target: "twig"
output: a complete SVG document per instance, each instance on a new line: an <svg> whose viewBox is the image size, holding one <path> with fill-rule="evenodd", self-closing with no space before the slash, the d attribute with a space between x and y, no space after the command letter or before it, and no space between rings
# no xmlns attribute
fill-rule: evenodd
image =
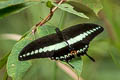
<svg viewBox="0 0 120 80"><path fill-rule="evenodd" d="M99 16L103 21L107 30L110 37L112 41L118 40L116 38L115 32L113 30L111 25L105 17L105 14L104 16L103 11L100 11L98 15L99 15Z"/></svg>
<svg viewBox="0 0 120 80"><path fill-rule="evenodd" d="M40 22L36 24L32 31L34 34L36 32L36 28L39 26L41 26L51 19L51 17L52 17L54 12L55 12L58 7L55 7L51 9L50 12L47 17L46 17ZM62 4L65 0L60 0L58 4L58 5Z"/></svg>
<svg viewBox="0 0 120 80"><path fill-rule="evenodd" d="M61 63L57 61L57 65L69 75L75 80L83 80L83 78L82 77L78 77L74 71L72 71L70 67L66 66L66 65Z"/></svg>
<svg viewBox="0 0 120 80"><path fill-rule="evenodd" d="M7 33L3 34L0 35L1 39L9 40L13 40L18 41L22 36L18 34L14 34Z"/></svg>

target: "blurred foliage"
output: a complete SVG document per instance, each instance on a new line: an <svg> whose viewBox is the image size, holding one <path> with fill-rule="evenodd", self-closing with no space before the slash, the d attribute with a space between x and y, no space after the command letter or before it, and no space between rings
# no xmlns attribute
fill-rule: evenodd
<svg viewBox="0 0 120 80"><path fill-rule="evenodd" d="M7 7L0 9L0 18L4 17L10 14L14 14L19 12L24 9L29 7L34 4L36 3L34 2L26 2L28 3L23 3L12 5L10 5Z"/></svg>
<svg viewBox="0 0 120 80"><path fill-rule="evenodd" d="M63 9L58 9L54 14L51 20L45 24L57 27L61 29L63 29L72 25L83 23L94 23L102 25L105 29L105 31L91 42L90 47L88 53L96 59L96 63L93 63L85 56L81 58L84 60L83 70L81 76L84 80L114 80L120 80L120 75L119 77L120 71L120 42L119 44L120 38L120 25L119 20L120 22L120 15L119 17L120 11L120 4L119 0L68 0L67 4L69 4L70 8L71 8L80 13L82 13L86 16L90 18L91 19L86 19L82 16L78 17L78 16L73 14L70 12ZM46 7L46 3L48 0L0 0L0 35L3 34L8 33L21 34L21 35L29 31L36 23L40 21L48 15L51 4L50 2ZM24 73L9 74L10 77L11 75L20 76L15 80L17 80L22 77L23 79L24 80L56 80L62 80L60 79L67 80L73 80L72 77L67 74L62 70L58 67L56 66L55 62L48 59L43 59L33 60L30 62L28 62L28 65L23 62L18 63L14 62L16 59L17 55L13 52L9 57L10 61L8 59L8 63L9 65L11 61L12 63L10 64L16 64L15 68L9 70L8 73L16 70L19 71L23 72L24 69L21 69L28 66L31 65L31 67L23 74ZM2 64L6 63L7 59L4 53L8 53L12 48L14 46L18 51L17 47L19 47L20 45L17 46L16 41L10 40L5 40L0 37L0 56L1 60L0 63L1 69L4 65ZM5 75L4 79L5 79L7 75L6 73L6 69L3 68L3 70L0 70L0 80L2 80ZM17 6L21 5L22 3L22 7L17 7ZM39 34L40 36L44 36L44 34ZM19 64L23 64L27 65L27 66L21 65ZM18 74L22 74L22 76L20 75ZM9 68L9 66L6 67ZM39 32L42 33L44 32ZM21 49L23 48L22 46ZM15 58L13 57L16 56Z"/></svg>
<svg viewBox="0 0 120 80"><path fill-rule="evenodd" d="M7 60L10 53L7 54L7 55L3 57L0 61L0 70L7 62Z"/></svg>

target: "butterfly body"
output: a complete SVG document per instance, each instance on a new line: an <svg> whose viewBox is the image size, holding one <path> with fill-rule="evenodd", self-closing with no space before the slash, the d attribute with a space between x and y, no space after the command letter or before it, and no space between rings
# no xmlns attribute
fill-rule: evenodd
<svg viewBox="0 0 120 80"><path fill-rule="evenodd" d="M89 46L90 41L97 35L103 31L103 28L99 26L100 25L85 23L87 24L79 24L68 28L63 30L63 31L58 30L60 29L56 29L56 33L51 34L43 37L36 40L35 40L23 48L19 55L19 57L18 57L20 61L29 60L29 59L42 58L50 58L54 60L59 60L68 62L69 61L73 58L77 57L75 56L80 57L82 55L86 54L87 51Z"/></svg>

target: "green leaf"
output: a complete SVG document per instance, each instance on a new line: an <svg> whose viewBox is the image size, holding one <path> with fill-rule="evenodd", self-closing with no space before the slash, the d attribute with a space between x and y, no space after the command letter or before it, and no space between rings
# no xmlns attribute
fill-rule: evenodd
<svg viewBox="0 0 120 80"><path fill-rule="evenodd" d="M70 63L74 68L75 73L76 72L79 77L82 71L83 65L83 60L79 57L76 58L72 59L70 62Z"/></svg>
<svg viewBox="0 0 120 80"><path fill-rule="evenodd" d="M7 1L0 2L0 9L5 8L11 5L14 5L26 2L23 0L9 0Z"/></svg>
<svg viewBox="0 0 120 80"><path fill-rule="evenodd" d="M18 55L22 48L27 44L33 40L33 35L32 37L29 33L27 36L23 38L18 42L17 42L13 48L9 57L8 58L7 67L8 75L10 76L15 80L21 80L23 76L27 70L27 68L28 70L31 65L31 62L25 62L27 61L23 62L18 61Z"/></svg>
<svg viewBox="0 0 120 80"><path fill-rule="evenodd" d="M27 61L23 62L18 61L18 55L22 48L27 44L33 40L33 38L29 33L25 38L16 43L11 52L10 56L8 58L7 67L8 75L12 77L13 79L14 80L21 80L27 70L27 68L28 70L31 65L31 62L28 61L27 63Z"/></svg>
<svg viewBox="0 0 120 80"><path fill-rule="evenodd" d="M35 3L40 2L44 3L48 1L49 0L36 0L38 1L34 0L2 0L0 3L0 9L5 8L9 6L20 4L30 2L37 2Z"/></svg>
<svg viewBox="0 0 120 80"><path fill-rule="evenodd" d="M80 3L89 7L90 8L97 14L103 7L101 3L101 0L69 0L67 1L72 1Z"/></svg>
<svg viewBox="0 0 120 80"><path fill-rule="evenodd" d="M14 14L19 12L37 3L35 2L25 2L27 3L22 3L18 4L10 5L4 8L1 8L0 11L0 19L11 14Z"/></svg>
<svg viewBox="0 0 120 80"><path fill-rule="evenodd" d="M34 37L31 32L24 37L22 37L22 39L15 44L13 48L9 57L8 58L7 67L8 75L12 77L13 80L21 80L25 74L28 69L29 69L32 64L31 65L31 61L18 61L18 55L20 52L25 46L26 45L35 39L35 35ZM39 36L44 36L49 34L55 32L55 27L47 26L43 26L39 27L36 33L37 37L36 38L41 37Z"/></svg>
<svg viewBox="0 0 120 80"><path fill-rule="evenodd" d="M80 12L75 11L73 6L70 5L66 3L64 4L58 5L54 3L52 3L53 5L58 7L59 8L64 11L67 11L68 12L76 15L83 18L89 19L86 15Z"/></svg>
<svg viewBox="0 0 120 80"><path fill-rule="evenodd" d="M74 10L79 11L77 12L81 12L88 16L90 18L97 18L96 14L92 9L85 5L79 2L71 1L66 2L68 3L73 6L74 6Z"/></svg>
<svg viewBox="0 0 120 80"><path fill-rule="evenodd" d="M2 68L7 62L8 57L10 53L9 53L3 57L0 61L0 69L2 69Z"/></svg>

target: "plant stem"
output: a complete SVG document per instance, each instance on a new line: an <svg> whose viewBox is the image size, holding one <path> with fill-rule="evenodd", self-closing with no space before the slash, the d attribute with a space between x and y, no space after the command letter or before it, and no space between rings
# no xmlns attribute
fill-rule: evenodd
<svg viewBox="0 0 120 80"><path fill-rule="evenodd" d="M54 76L53 80L57 80L57 65L55 61L54 63Z"/></svg>
<svg viewBox="0 0 120 80"><path fill-rule="evenodd" d="M54 12L55 12L58 7L55 7L51 9L49 14L47 15L49 16L47 16L40 22L36 24L32 31L34 34L36 32L36 28L39 26L41 26L51 19L51 17L52 17ZM60 0L60 3L59 1L58 5L62 4L65 0Z"/></svg>
<svg viewBox="0 0 120 80"><path fill-rule="evenodd" d="M7 80L8 79L8 75L6 69L3 77L3 80Z"/></svg>

